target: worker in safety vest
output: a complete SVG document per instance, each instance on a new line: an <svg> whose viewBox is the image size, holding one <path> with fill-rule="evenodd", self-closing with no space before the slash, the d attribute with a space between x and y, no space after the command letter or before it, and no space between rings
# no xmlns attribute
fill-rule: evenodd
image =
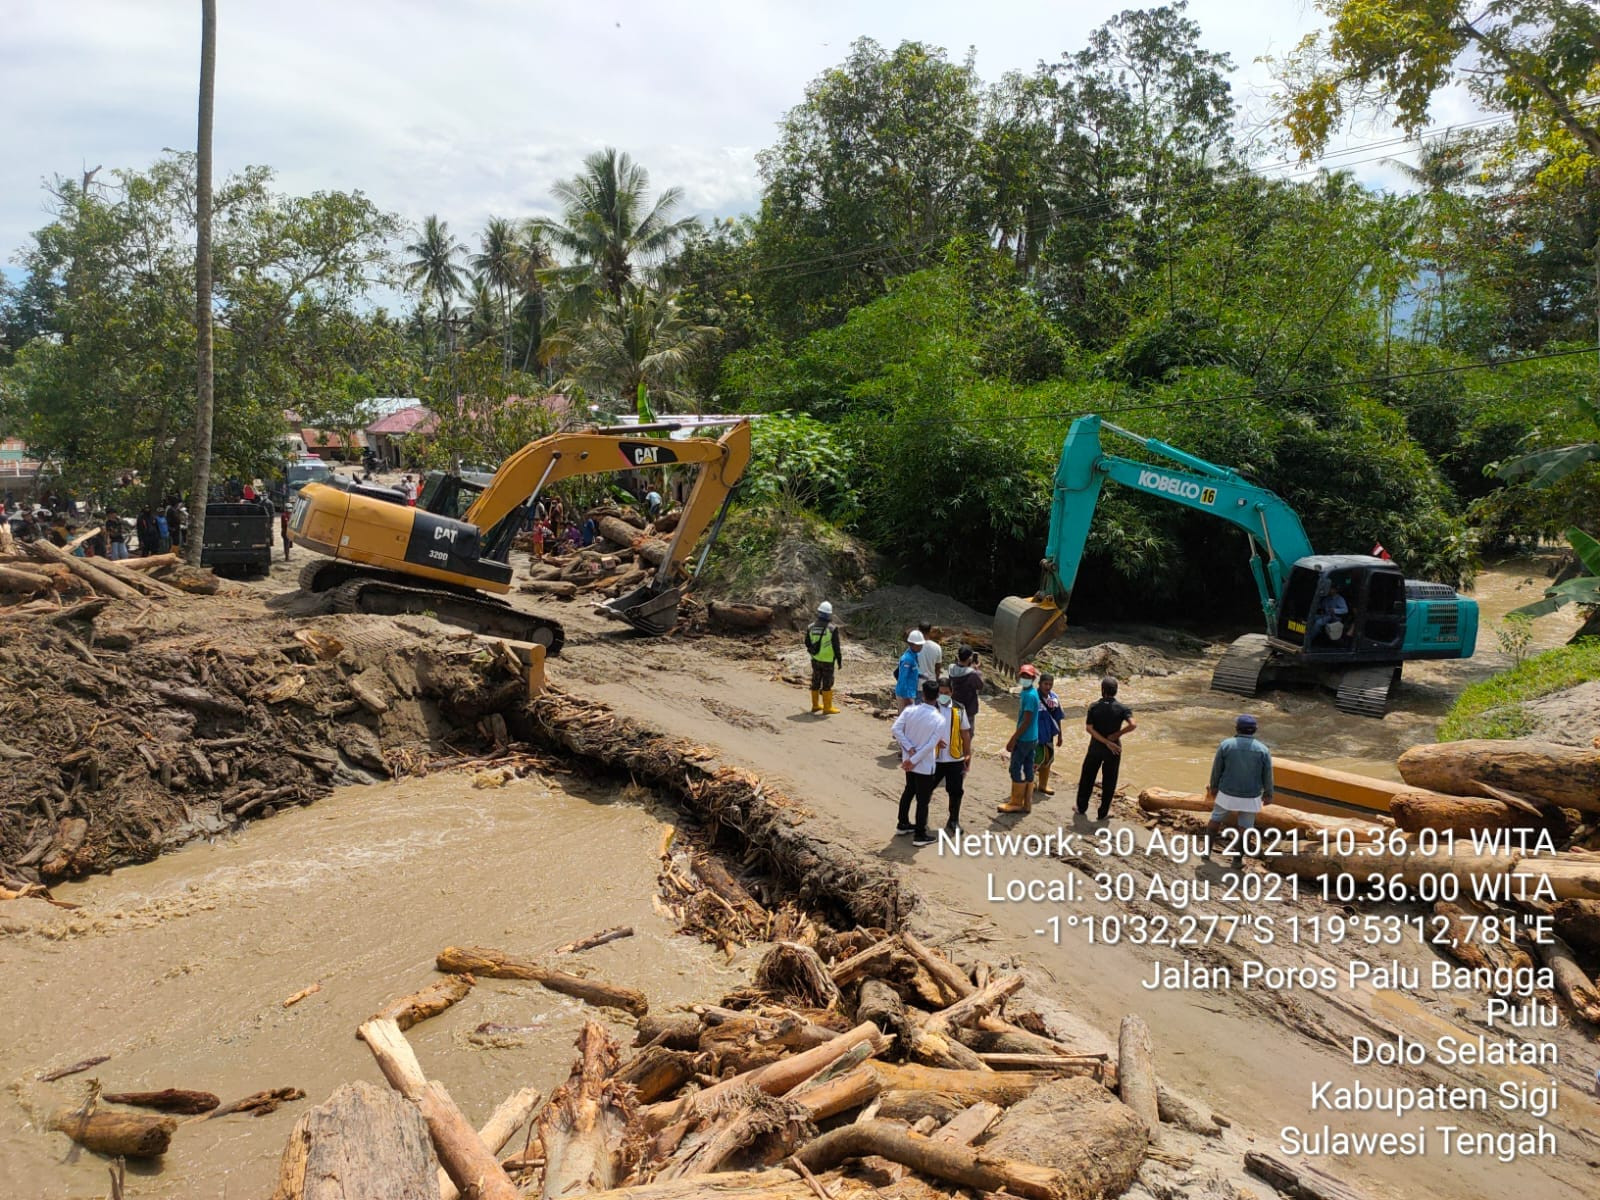
<svg viewBox="0 0 1600 1200"><path fill-rule="evenodd" d="M819 606L815 620L805 631L804 640L812 664L811 687L812 713L835 714L839 712L833 702L835 670L843 655L838 628L832 624L832 604L824 600Z"/></svg>

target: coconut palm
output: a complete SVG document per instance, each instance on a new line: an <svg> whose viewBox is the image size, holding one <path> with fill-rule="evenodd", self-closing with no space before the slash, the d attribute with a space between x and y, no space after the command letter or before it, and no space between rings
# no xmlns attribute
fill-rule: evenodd
<svg viewBox="0 0 1600 1200"><path fill-rule="evenodd" d="M214 382L212 225L213 191L212 187L215 56L217 14L215 0L202 0L202 36L199 84L196 169L196 302L197 402L191 502L190 537L184 548L186 561L199 566L205 538L206 501L209 493L214 425Z"/></svg>
<svg viewBox="0 0 1600 1200"><path fill-rule="evenodd" d="M480 238L480 251L472 257L471 264L478 276L498 297L502 320L496 323L503 326L503 364L509 370L511 358L511 339L512 327L510 298L519 281L518 260L519 248L517 225L507 218L490 217Z"/></svg>
<svg viewBox="0 0 1600 1200"><path fill-rule="evenodd" d="M424 305L431 294L438 302L441 325L445 322L452 298L462 290L464 276L461 259L468 248L454 240L446 223L433 214L425 218L418 239L404 248L409 257L405 264L410 284L421 286Z"/></svg>
<svg viewBox="0 0 1600 1200"><path fill-rule="evenodd" d="M517 230L511 259L515 289L519 295L518 308L528 330L521 370L528 371L536 359L548 316L547 289L543 277L555 265L536 222L525 220Z"/></svg>
<svg viewBox="0 0 1600 1200"><path fill-rule="evenodd" d="M584 171L572 179L559 181L551 189L564 208L560 221L538 218L533 224L551 244L575 260L569 275L606 294L613 305L623 304L625 288L633 281L636 261L660 259L674 248L694 223L692 218L673 220L672 213L682 200L681 188L668 188L649 204L649 173L626 154L609 147L585 158Z"/></svg>
<svg viewBox="0 0 1600 1200"><path fill-rule="evenodd" d="M720 332L712 327L696 325L686 320L671 296L652 288L627 284L619 302L605 298L588 318L561 336L560 342L570 365L569 377L560 386L577 386L594 395L610 395L632 400L644 390L669 402L684 400L674 385L693 360Z"/></svg>

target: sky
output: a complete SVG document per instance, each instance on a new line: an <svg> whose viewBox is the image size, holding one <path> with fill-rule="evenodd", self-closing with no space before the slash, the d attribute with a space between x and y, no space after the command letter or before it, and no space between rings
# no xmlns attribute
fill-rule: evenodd
<svg viewBox="0 0 1600 1200"><path fill-rule="evenodd" d="M509 0L220 0L214 145L217 177L251 163L271 166L283 191L359 190L412 223L434 212L470 242L486 217L554 213L549 184L577 173L586 154L608 145L627 151L649 170L653 187L680 186L689 212L720 216L755 210L761 189L754 155L775 141L778 123L819 73L844 59L853 40L866 35L888 48L910 38L945 47L957 59L971 49L984 80L1080 49L1089 31L1128 6L1131 0L857 0L695 0L674 6L618 0L579 3ZM193 0L0 0L0 79L6 80L11 118L0 127L0 264L7 268L47 216L42 181L92 168L144 168L166 148L192 148L195 135L200 5ZM1284 52L1320 22L1306 0L1192 0L1206 47L1233 57L1235 98L1247 113L1264 120L1268 71L1256 59ZM1450 96L1435 114L1440 123L1473 118L1471 105ZM1369 183L1392 181L1392 169L1375 161L1353 167ZM1354 144L1389 135L1370 128L1354 134Z"/></svg>

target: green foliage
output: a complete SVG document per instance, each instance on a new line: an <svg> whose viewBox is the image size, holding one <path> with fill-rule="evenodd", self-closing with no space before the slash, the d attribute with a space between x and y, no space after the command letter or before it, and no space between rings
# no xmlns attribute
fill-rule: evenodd
<svg viewBox="0 0 1600 1200"><path fill-rule="evenodd" d="M781 413L759 419L752 424L752 458L739 490L740 501L751 506L787 511L812 510L836 525L849 526L859 517L860 505L853 479L856 467L853 448L837 428L803 414Z"/></svg>
<svg viewBox="0 0 1600 1200"><path fill-rule="evenodd" d="M433 428L409 437L407 451L427 468L450 471L459 468L492 469L522 446L554 431L554 414L542 403L544 389L538 380L504 368L500 347L489 341L456 350L417 379L414 391L437 416Z"/></svg>
<svg viewBox="0 0 1600 1200"><path fill-rule="evenodd" d="M1508 613L1495 632L1497 642L1502 652L1512 658L1513 666L1520 666L1526 657L1533 638L1532 618L1525 613L1513 612Z"/></svg>
<svg viewBox="0 0 1600 1200"><path fill-rule="evenodd" d="M1600 542L1580 529L1573 527L1566 530L1565 535L1585 573L1556 584L1546 590L1543 598L1515 610L1515 614L1529 619L1548 614L1571 602L1588 607L1600 607Z"/></svg>
<svg viewBox="0 0 1600 1200"><path fill-rule="evenodd" d="M0 423L58 469L68 486L93 491L128 469L142 470L147 497L158 497L187 479L194 421L194 159L171 153L143 172L117 171L111 184L56 184L50 191L52 218L22 256L30 317L48 323L19 348L0 397ZM283 408L302 398L326 414L356 376L374 367L355 307L372 278L384 278L390 266L385 241L399 231L397 222L357 193L277 194L265 169L251 168L215 188L213 256L215 281L215 452L219 472L271 475L284 429Z"/></svg>
<svg viewBox="0 0 1600 1200"><path fill-rule="evenodd" d="M1441 742L1475 738L1512 738L1532 732L1533 722L1520 706L1525 702L1600 678L1600 639L1591 638L1527 657L1510 670L1469 686L1462 692L1440 726L1437 736Z"/></svg>
<svg viewBox="0 0 1600 1200"><path fill-rule="evenodd" d="M690 324L671 295L657 289L627 284L618 300L602 292L591 312L574 327L557 334L556 341L569 363L569 374L558 387L608 401L619 397L636 401L647 393L671 408L687 406L693 400L678 390L677 385L718 332L715 328Z"/></svg>

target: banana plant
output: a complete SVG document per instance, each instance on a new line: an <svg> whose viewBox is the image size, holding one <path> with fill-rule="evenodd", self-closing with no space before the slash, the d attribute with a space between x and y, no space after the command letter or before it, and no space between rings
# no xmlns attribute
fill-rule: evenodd
<svg viewBox="0 0 1600 1200"><path fill-rule="evenodd" d="M1495 475L1509 483L1525 483L1532 488L1549 488L1590 461L1600 460L1600 441L1591 441L1532 452L1495 467ZM1581 397L1574 397L1582 413L1600 429L1600 405Z"/></svg>
<svg viewBox="0 0 1600 1200"><path fill-rule="evenodd" d="M1565 604L1572 603L1588 606L1600 606L1600 541L1573 526L1564 533L1582 566L1589 573L1566 580L1547 589L1543 598L1514 610L1514 614L1521 614L1533 618L1554 612Z"/></svg>

